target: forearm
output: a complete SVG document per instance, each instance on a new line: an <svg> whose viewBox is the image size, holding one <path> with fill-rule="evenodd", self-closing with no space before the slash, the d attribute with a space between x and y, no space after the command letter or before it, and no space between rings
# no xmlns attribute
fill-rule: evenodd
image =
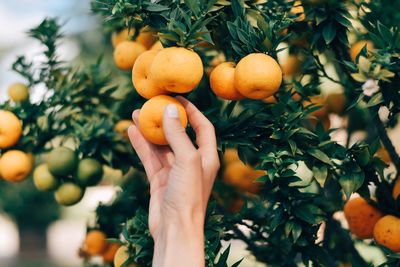
<svg viewBox="0 0 400 267"><path fill-rule="evenodd" d="M186 224L186 226L174 224L170 224L162 227L159 232L155 241L153 263L152 267L185 267L189 266L194 267L205 267L204 242L204 233L203 224L193 225Z"/></svg>

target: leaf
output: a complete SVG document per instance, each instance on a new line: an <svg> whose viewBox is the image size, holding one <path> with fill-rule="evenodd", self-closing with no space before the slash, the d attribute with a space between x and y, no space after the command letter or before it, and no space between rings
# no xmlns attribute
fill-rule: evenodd
<svg viewBox="0 0 400 267"><path fill-rule="evenodd" d="M367 108L373 107L378 105L384 102L382 95L382 93L378 93L374 95L373 95L366 105Z"/></svg>
<svg viewBox="0 0 400 267"><path fill-rule="evenodd" d="M352 73L351 75L352 77L355 81L363 83L368 80L368 76L367 78L364 74L358 73Z"/></svg>
<svg viewBox="0 0 400 267"><path fill-rule="evenodd" d="M307 205L298 206L294 207L293 212L295 216L304 221L308 223L312 224L316 223L316 219L314 215L316 208L315 206L310 204L305 204Z"/></svg>
<svg viewBox="0 0 400 267"><path fill-rule="evenodd" d="M349 199L351 194L355 192L361 187L364 182L365 178L364 173L360 172L356 173L346 173L340 177L339 182L347 198L348 199Z"/></svg>
<svg viewBox="0 0 400 267"><path fill-rule="evenodd" d="M197 18L200 14L200 8L197 0L184 0L185 3L194 14Z"/></svg>
<svg viewBox="0 0 400 267"><path fill-rule="evenodd" d="M318 149L313 148L307 151L310 155L319 160L327 164L332 165L333 165L332 161L331 160L325 153Z"/></svg>
<svg viewBox="0 0 400 267"><path fill-rule="evenodd" d="M159 12L166 11L170 9L169 7L154 3L148 2L144 2L143 5L144 5L144 9L150 12Z"/></svg>
<svg viewBox="0 0 400 267"><path fill-rule="evenodd" d="M330 23L326 26L325 26L322 33L325 41L328 45L333 41L336 36L336 29L332 23Z"/></svg>

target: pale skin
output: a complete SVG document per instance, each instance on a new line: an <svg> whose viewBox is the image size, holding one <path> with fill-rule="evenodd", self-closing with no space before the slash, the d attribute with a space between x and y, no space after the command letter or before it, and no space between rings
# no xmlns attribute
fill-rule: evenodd
<svg viewBox="0 0 400 267"><path fill-rule="evenodd" d="M155 244L153 262L153 267L205 267L204 242L204 223L207 204L216 175L220 166L214 128L207 118L191 103L183 97L176 97L185 107L189 122L195 131L198 149L193 144L180 123L175 105L170 105L165 108L163 119L163 130L170 146L157 146L150 143L144 138L137 127L140 110L135 110L132 117L136 125L131 126L128 130L130 140L144 166L150 185L149 228Z"/></svg>

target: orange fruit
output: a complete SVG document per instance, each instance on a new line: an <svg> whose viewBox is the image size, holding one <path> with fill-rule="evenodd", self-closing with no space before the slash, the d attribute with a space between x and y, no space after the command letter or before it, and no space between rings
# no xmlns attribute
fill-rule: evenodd
<svg viewBox="0 0 400 267"><path fill-rule="evenodd" d="M136 60L139 56L141 54L146 51L146 48L141 44L137 42L133 41L123 41L116 46L113 56L114 56L114 61L117 67L122 70L131 70Z"/></svg>
<svg viewBox="0 0 400 267"><path fill-rule="evenodd" d="M354 63L355 61L356 63L356 59L358 55L366 44L367 48L367 51L370 53L374 47L374 45L371 41L367 40L361 40L352 45L350 49L350 56Z"/></svg>
<svg viewBox="0 0 400 267"><path fill-rule="evenodd" d="M19 140L22 134L22 124L18 118L15 114L9 111L4 110L0 110L0 149L3 149L8 148L16 144Z"/></svg>
<svg viewBox="0 0 400 267"><path fill-rule="evenodd" d="M9 150L1 156L0 161L0 168L1 172L0 176L5 180L9 182L20 182L26 179L30 173L32 169L32 162L28 155L22 151L16 150Z"/></svg>
<svg viewBox="0 0 400 267"><path fill-rule="evenodd" d="M386 149L382 145L381 149L380 147L376 153L376 157L377 156L382 159L385 163L390 164L392 161L391 157L390 156L390 155Z"/></svg>
<svg viewBox="0 0 400 267"><path fill-rule="evenodd" d="M25 84L17 82L17 83L12 84L8 89L8 95L11 100L15 102L23 102L29 99L29 90L27 86Z"/></svg>
<svg viewBox="0 0 400 267"><path fill-rule="evenodd" d="M127 139L128 139L128 135L127 131L129 127L133 124L133 121L131 120L119 120L114 127L114 130L122 136Z"/></svg>
<svg viewBox="0 0 400 267"><path fill-rule="evenodd" d="M105 233L99 230L93 230L88 233L87 234L84 243L84 249L88 254L92 256L96 255L100 255L107 247L106 237Z"/></svg>
<svg viewBox="0 0 400 267"><path fill-rule="evenodd" d="M271 95L273 96L268 97L262 100L266 103L274 104L277 103L277 98L276 100L275 96Z"/></svg>
<svg viewBox="0 0 400 267"><path fill-rule="evenodd" d="M211 71L210 78L210 85L212 90L215 94L223 99L230 100L239 100L245 97L239 93L235 87L234 83L235 69L235 63L231 62L225 62L220 64Z"/></svg>
<svg viewBox="0 0 400 267"><path fill-rule="evenodd" d="M163 89L160 85L153 80L154 79L149 78L150 67L155 57L159 52L159 50L149 50L140 55L137 59L134 65L132 72L132 81L135 88L138 93L144 98L149 99L155 96L169 93Z"/></svg>
<svg viewBox="0 0 400 267"><path fill-rule="evenodd" d="M163 46L161 42L159 41L155 42L151 47L150 50L159 50L163 49Z"/></svg>
<svg viewBox="0 0 400 267"><path fill-rule="evenodd" d="M302 61L299 56L293 55L289 55L285 63L283 64L281 64L282 70L284 76L292 76L300 72L301 66L303 62Z"/></svg>
<svg viewBox="0 0 400 267"><path fill-rule="evenodd" d="M149 76L154 82L164 90L176 93L186 93L191 91L199 85L203 75L203 67L201 59L197 53L182 47L171 47L160 50L159 53L154 58L150 67Z"/></svg>
<svg viewBox="0 0 400 267"><path fill-rule="evenodd" d="M233 148L227 148L224 153L223 157L223 161L225 165L227 165L234 162L239 161L241 161L240 160L237 149Z"/></svg>
<svg viewBox="0 0 400 267"><path fill-rule="evenodd" d="M360 197L355 197L347 202L344 207L344 214L349 225L349 228L352 233L359 238L364 239L373 238L374 227L378 220L383 216L381 212L377 209L371 205L364 199Z"/></svg>
<svg viewBox="0 0 400 267"><path fill-rule="evenodd" d="M272 95L279 90L282 80L282 70L274 58L262 53L252 53L241 59L237 65L235 71L235 88L245 97L253 99L263 99Z"/></svg>
<svg viewBox="0 0 400 267"><path fill-rule="evenodd" d="M304 102L304 106L306 107L312 104L315 106L319 106L319 109L315 110L308 115L313 116L319 118L324 118L327 114L327 108L325 104L325 100L326 101L324 97L320 95L316 96L314 96L310 97L310 101L306 101Z"/></svg>
<svg viewBox="0 0 400 267"><path fill-rule="evenodd" d="M114 48L119 44L124 41L126 41L130 39L130 36L132 36L134 31L133 28L130 33L130 35L128 29L124 29L118 32L113 32L111 36L111 41L112 45Z"/></svg>
<svg viewBox="0 0 400 267"><path fill-rule="evenodd" d="M374 238L377 243L390 249L394 252L400 252L400 218L390 215L386 215L377 222L374 228L373 234Z"/></svg>
<svg viewBox="0 0 400 267"><path fill-rule="evenodd" d="M251 166L247 165L240 161L235 161L226 166L223 175L222 179L227 183L237 188L242 191L251 193L255 194L259 192L260 188L260 183L255 182L256 179L264 175L265 175L265 171L259 170L254 170Z"/></svg>
<svg viewBox="0 0 400 267"><path fill-rule="evenodd" d="M129 255L128 248L125 246L121 246L117 251L114 257L114 262L113 260L114 266L115 267L120 267L129 259ZM136 267L138 266L134 263L130 263L130 264L125 267Z"/></svg>
<svg viewBox="0 0 400 267"><path fill-rule="evenodd" d="M395 182L395 186L394 186L392 194L394 199L397 199L400 195L400 178Z"/></svg>
<svg viewBox="0 0 400 267"><path fill-rule="evenodd" d="M107 246L102 255L103 259L104 262L108 263L112 263L114 259L115 255L117 251L121 246L120 244L116 243L108 243Z"/></svg>
<svg viewBox="0 0 400 267"><path fill-rule="evenodd" d="M163 95L159 95L152 98L145 103L142 107L140 111L139 118L139 128L141 132L146 139L152 143L159 145L167 145L168 143L165 137L163 127L163 116L165 108L170 104L173 104L177 106L180 119L183 128L185 128L187 124L187 117L186 112L182 104L176 99L172 97Z"/></svg>
<svg viewBox="0 0 400 267"><path fill-rule="evenodd" d="M227 208L228 211L232 213L236 213L239 212L244 204L244 202L243 198L239 197L236 197L231 201L229 206Z"/></svg>
<svg viewBox="0 0 400 267"><path fill-rule="evenodd" d="M344 94L342 93L331 93L333 94L329 94L326 99L327 110L332 113L337 114L341 114L344 112L346 105L346 99Z"/></svg>
<svg viewBox="0 0 400 267"><path fill-rule="evenodd" d="M292 8L291 8L290 12L293 14L298 15L296 21L304 21L305 17L304 8L302 5L301 1L295 1Z"/></svg>
<svg viewBox="0 0 400 267"><path fill-rule="evenodd" d="M156 41L157 39L155 32L150 29L146 27L145 26L140 32L135 41L143 45L146 49L150 49ZM118 32L114 32L111 37L112 46L115 48L116 46L124 41L130 41L135 32L135 29L131 29L129 32L128 29L122 29L124 30Z"/></svg>

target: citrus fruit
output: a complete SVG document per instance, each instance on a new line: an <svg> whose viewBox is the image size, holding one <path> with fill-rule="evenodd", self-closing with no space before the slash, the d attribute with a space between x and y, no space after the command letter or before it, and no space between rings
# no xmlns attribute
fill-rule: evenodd
<svg viewBox="0 0 400 267"><path fill-rule="evenodd" d="M168 143L165 137L163 129L163 116L165 108L170 104L173 104L177 106L181 123L183 128L185 128L187 124L187 117L186 112L182 104L176 99L170 96L160 95L161 96L156 96L147 101L142 107L140 111L139 118L139 128L141 132L146 139L152 143L159 145L167 145Z"/></svg>
<svg viewBox="0 0 400 267"><path fill-rule="evenodd" d="M386 215L377 222L374 228L373 234L374 238L377 243L390 249L394 252L400 252L400 218L390 215Z"/></svg>
<svg viewBox="0 0 400 267"><path fill-rule="evenodd" d="M0 159L0 163L1 177L5 180L9 182L21 182L27 178L32 169L32 162L26 153L22 151L16 150L9 150L2 155Z"/></svg>
<svg viewBox="0 0 400 267"><path fill-rule="evenodd" d="M149 50L140 55L137 59L134 65L132 72L132 81L135 88L138 93L144 98L149 99L155 96L160 95L167 94L168 92L162 88L159 84L149 77L150 67L155 57L159 52L159 50Z"/></svg>
<svg viewBox="0 0 400 267"><path fill-rule="evenodd" d="M317 95L319 96L314 96L310 97L310 101L306 101L304 102L304 106L306 107L312 104L314 108L314 106L319 106L319 109L315 110L308 115L313 116L321 119L325 117L327 114L327 108L325 104L325 98L321 95Z"/></svg>
<svg viewBox="0 0 400 267"><path fill-rule="evenodd" d="M76 175L76 178L79 183L80 184L84 186L93 186L97 184L102 178L103 174L103 170L102 166L97 160L90 158L86 158L81 160L78 164Z"/></svg>
<svg viewBox="0 0 400 267"><path fill-rule="evenodd" d="M305 17L304 8L302 5L301 1L295 1L292 8L291 8L290 12L298 16L296 20L297 21L304 21Z"/></svg>
<svg viewBox="0 0 400 267"><path fill-rule="evenodd" d="M223 162L227 165L234 162L239 161L240 161L240 158L239 158L237 149L233 148L227 148L224 153L223 158Z"/></svg>
<svg viewBox="0 0 400 267"><path fill-rule="evenodd" d="M247 192L255 194L259 192L260 188L260 183L255 182L256 179L264 175L265 175L265 171L258 170L254 170L251 166L246 165L240 161L235 161L226 166L223 175L222 179L227 183L237 188L241 191Z"/></svg>
<svg viewBox="0 0 400 267"><path fill-rule="evenodd" d="M296 55L289 55L284 63L285 64L281 64L282 71L284 76L292 76L300 72L302 64L303 63L300 57Z"/></svg>
<svg viewBox="0 0 400 267"><path fill-rule="evenodd" d="M49 170L48 169L47 164L42 164L38 166L34 169L33 176L33 181L36 188L40 191L48 191L53 190L58 187L59 182L57 178L51 174Z"/></svg>
<svg viewBox="0 0 400 267"><path fill-rule="evenodd" d="M159 41L155 42L151 47L150 50L159 50L163 49L163 46L161 42Z"/></svg>
<svg viewBox="0 0 400 267"><path fill-rule="evenodd" d="M53 149L49 154L47 160L47 165L49 170L53 175L58 176L67 176L72 174L75 172L78 162L78 158L75 152L72 150L66 147L60 147Z"/></svg>
<svg viewBox="0 0 400 267"><path fill-rule="evenodd" d="M262 53L254 53L246 56L240 60L235 69L235 88L245 97L253 99L264 99L274 94L280 87L282 80L282 70L276 60L269 56Z"/></svg>
<svg viewBox="0 0 400 267"><path fill-rule="evenodd" d="M154 82L164 90L176 93L186 93L191 91L197 87L201 80L203 75L203 65L201 59L198 54L188 49L180 47L171 47L160 50L159 53L154 58L150 67L149 76Z"/></svg>
<svg viewBox="0 0 400 267"><path fill-rule="evenodd" d="M20 121L16 115L10 111L0 110L0 149L3 149L8 148L16 144L19 140L22 134L22 125Z"/></svg>
<svg viewBox="0 0 400 267"><path fill-rule="evenodd" d="M70 182L66 182L60 186L59 187L55 192L55 198L57 202L61 205L66 206L70 206L75 204L79 202L83 197L85 190L78 185L74 183Z"/></svg>
<svg viewBox="0 0 400 267"><path fill-rule="evenodd" d="M344 214L349 225L349 228L352 234L353 234L359 238L364 239L372 238L373 236L374 227L378 220L383 216L381 212L376 208L371 205L364 199L360 197L355 197L347 202L344 207Z"/></svg>
<svg viewBox="0 0 400 267"><path fill-rule="evenodd" d="M8 89L8 95L11 100L15 102L23 102L29 99L29 90L27 86L25 84L21 83L13 83Z"/></svg>
<svg viewBox="0 0 400 267"><path fill-rule="evenodd" d="M88 232L85 239L84 244L84 251L88 253L88 254L92 256L99 255L104 252L107 246L106 238L106 234L99 230L93 230L89 232Z"/></svg>
<svg viewBox="0 0 400 267"><path fill-rule="evenodd" d="M156 33L149 28L145 28L140 31L140 32L135 41L141 44L147 49L149 49L156 42L157 38ZM111 41L114 48L119 44L123 42L124 41L130 41L135 32L135 29L131 29L129 32L128 29L122 29L124 30L118 32L114 32L111 37Z"/></svg>
<svg viewBox="0 0 400 267"><path fill-rule="evenodd" d="M212 90L215 94L223 99L230 100L239 100L245 97L239 93L235 87L234 83L235 69L235 63L231 62L225 62L220 64L211 71L210 78L210 85Z"/></svg>
<svg viewBox="0 0 400 267"><path fill-rule="evenodd" d="M381 146L383 147L379 148L375 155L382 159L385 163L389 164L393 161L392 160L389 153L388 152L385 147Z"/></svg>
<svg viewBox="0 0 400 267"><path fill-rule="evenodd" d="M346 98L344 94L342 93L331 93L333 94L329 94L326 99L327 110L332 113L341 115L345 110L346 104Z"/></svg>
<svg viewBox="0 0 400 267"><path fill-rule="evenodd" d="M271 95L273 96L270 96L262 100L266 103L273 104L277 103L277 98L276 100L275 96Z"/></svg>
<svg viewBox="0 0 400 267"><path fill-rule="evenodd" d="M114 48L119 44L124 41L126 41L130 39L130 36L134 35L131 33L135 31L133 29L129 35L129 29L124 29L122 30L117 32L113 32L111 36L111 41L112 45Z"/></svg>
<svg viewBox="0 0 400 267"><path fill-rule="evenodd" d="M373 43L371 41L365 40L361 40L352 45L350 49L350 56L354 63L355 61L356 63L356 59L359 53L360 53L364 46L367 46L367 51L370 52L371 52L374 47Z"/></svg>
<svg viewBox="0 0 400 267"><path fill-rule="evenodd" d="M130 120L121 120L117 122L114 128L114 130L125 138L128 139L128 134L127 132L128 128L134 123Z"/></svg>
<svg viewBox="0 0 400 267"><path fill-rule="evenodd" d="M114 61L116 65L119 69L129 71L127 70L132 70L132 68L135 62L139 55L146 51L146 48L141 44L137 42L133 41L123 41L116 46L113 56L114 56Z"/></svg>
<svg viewBox="0 0 400 267"><path fill-rule="evenodd" d="M117 251L115 254L114 259L114 267L121 267L129 258L128 248L125 246L121 246ZM127 267L137 267L137 265L133 263L130 263Z"/></svg>
<svg viewBox="0 0 400 267"><path fill-rule="evenodd" d="M117 251L121 246L120 244L116 243L108 243L106 248L102 254L103 261L107 263L112 263L114 260L115 255Z"/></svg>
<svg viewBox="0 0 400 267"><path fill-rule="evenodd" d="M395 183L395 185L393 189L392 195L394 199L397 199L400 195L400 179L396 179L398 180Z"/></svg>

